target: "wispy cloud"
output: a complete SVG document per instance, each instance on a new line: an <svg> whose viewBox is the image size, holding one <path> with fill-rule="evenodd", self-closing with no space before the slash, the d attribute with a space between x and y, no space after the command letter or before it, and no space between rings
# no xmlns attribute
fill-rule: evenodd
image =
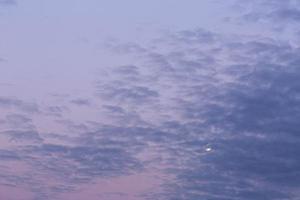
<svg viewBox="0 0 300 200"><path fill-rule="evenodd" d="M147 71L146 75L139 75L144 80L143 84L147 87L155 85L159 90L160 94L159 98L160 106L155 103L147 102L147 112L140 113L140 117L147 122L153 115L147 116L153 110L157 111L155 117L162 120L158 122L159 128L155 130L162 138L156 140L169 155L166 172L176 176L175 182L166 185L166 193L154 197L158 199L199 199L203 198L216 199L274 199L295 198L293 191L300 187L297 175L300 161L296 156L299 152L297 131L299 127L297 120L300 102L298 92L300 88L298 77L300 72L297 67L298 61L298 49L283 41L277 41L270 38L250 37L244 36L239 38L230 37L203 30L190 30L176 33L172 36L160 40L157 48L139 47L146 50L135 54L141 55L140 65L132 64L138 67L137 71ZM150 140L153 135L149 136L144 132L143 141ZM138 66L147 66L146 70ZM154 74L156 78L149 81ZM126 103L130 108L131 102ZM159 59L152 56L159 55ZM168 139L164 140L164 134Z"/></svg>
<svg viewBox="0 0 300 200"><path fill-rule="evenodd" d="M3 6L10 5L15 5L18 3L14 0L0 0L0 5L5 5Z"/></svg>

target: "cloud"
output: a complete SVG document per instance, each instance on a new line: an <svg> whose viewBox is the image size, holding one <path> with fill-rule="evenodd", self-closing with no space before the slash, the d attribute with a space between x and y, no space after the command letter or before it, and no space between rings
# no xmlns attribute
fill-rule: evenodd
<svg viewBox="0 0 300 200"><path fill-rule="evenodd" d="M0 156L1 160L7 161L8 160L19 160L20 158L14 151L6 150L0 150Z"/></svg>
<svg viewBox="0 0 300 200"><path fill-rule="evenodd" d="M34 130L7 130L9 131L4 131L0 132L1 134L8 137L10 142L16 142L22 145L24 145L28 142L33 143L41 143L43 140L38 132Z"/></svg>
<svg viewBox="0 0 300 200"><path fill-rule="evenodd" d="M299 171L300 161L297 156L300 152L298 132L299 128L298 124L300 99L299 94L300 89L298 59L299 49L286 42L269 38L241 36L237 37L230 37L202 30L200 35L198 30L190 30L174 33L172 37L160 38L159 42L155 43L158 47L149 48L142 46L143 52L136 52L140 59L130 64L137 67L136 71L143 72L147 69L147 73L139 73L139 78L146 81L138 83L150 88L155 85L159 92L158 102L147 101L143 111L138 113L145 122L151 121L153 111L156 119L160 119L156 126L149 124L147 129L142 129L136 133L145 142L155 142L159 147L159 152L165 156L157 156L152 160L166 166L160 169L174 178L174 182L169 182L162 186L165 190L161 193L148 194L149 199L254 199L295 199L299 188ZM122 96L122 86L130 81L121 80L125 82L121 86L107 80L106 85L113 86L106 91L118 91L115 96L120 95L120 99L125 99L125 104L129 108L143 99L131 96L139 101L126 101L127 96ZM110 101L112 108L117 108L118 101ZM119 109L112 109L112 112L124 111ZM114 100L114 96L109 96L109 100Z"/></svg>
<svg viewBox="0 0 300 200"><path fill-rule="evenodd" d="M1 166L9 166L10 161L17 161L19 166L26 166L30 171L18 171L19 175L14 180L13 169L7 171L5 176L1 174L3 182L7 184L16 184L22 188L26 188L34 193L37 199L42 198L48 199L56 197L58 194L78 188L82 184L86 184L98 178L106 178L119 176L135 172L141 170L143 167L142 163L130 152L130 144L114 142L114 139L108 137L104 140L100 139L101 132L90 135L86 133L79 138L70 140L72 145L62 144L52 144L46 142L47 138L41 138L41 134L36 132L14 131L1 132L1 135L7 135L14 142L18 142L18 145L10 150L0 150L0 156L2 161ZM95 137L94 143L90 143L85 139L91 139ZM35 143L27 143L26 141L32 141ZM49 184L50 179L52 183L50 188ZM59 138L64 140L66 138ZM100 134L97 140L98 134Z"/></svg>
<svg viewBox="0 0 300 200"><path fill-rule="evenodd" d="M98 88L98 95L104 98L108 99L112 99L117 101L136 102L142 103L148 101L155 100L155 98L159 97L159 93L156 91L147 87L143 86L124 86L120 87L111 85L99 85Z"/></svg>
<svg viewBox="0 0 300 200"><path fill-rule="evenodd" d="M38 105L34 103L26 102L22 100L16 98L10 97L0 97L0 107L5 108L15 108L20 110L23 111L31 113L38 113L40 111Z"/></svg>
<svg viewBox="0 0 300 200"><path fill-rule="evenodd" d="M18 3L14 0L0 0L0 7L2 5L6 6L11 5L15 5Z"/></svg>
<svg viewBox="0 0 300 200"><path fill-rule="evenodd" d="M140 74L138 70L139 70L137 66L133 66L127 65L125 66L121 66L114 70L114 71L116 74L120 74L126 76L138 76Z"/></svg>
<svg viewBox="0 0 300 200"><path fill-rule="evenodd" d="M240 15L237 15L237 21L244 20L245 21L245 25L251 22L266 24L274 30L285 30L289 29L290 30L297 29L296 25L300 22L300 6L299 1L295 0L285 1L266 1L268 0L243 1L237 0L235 3L235 7L239 7L241 11Z"/></svg>
<svg viewBox="0 0 300 200"><path fill-rule="evenodd" d="M70 112L69 108L65 106L60 106L57 105L53 106L49 106L45 108L44 109L44 114L51 116L61 117L66 113Z"/></svg>
<svg viewBox="0 0 300 200"><path fill-rule="evenodd" d="M31 130L35 129L35 127L32 122L32 119L24 115L18 114L8 114L3 122L6 125L12 128L17 129L27 129Z"/></svg>
<svg viewBox="0 0 300 200"><path fill-rule="evenodd" d="M71 103L79 106L90 106L91 104L90 100L86 99L80 99L82 98L78 99L74 99L70 101Z"/></svg>
<svg viewBox="0 0 300 200"><path fill-rule="evenodd" d="M298 122L300 101L297 94L300 88L298 79L299 71L297 65L291 64L297 57L293 56L298 50L293 48L288 45L277 48L277 44L268 45L264 43L260 44L255 41L244 45L246 52L253 48L252 54L245 55L252 63L237 66L247 68L236 72L236 65L227 65L225 70L221 73L232 79L227 83L223 79L223 84L215 87L213 83L206 83L205 87L211 88L204 99L189 102L181 105L185 118L194 120L203 119L203 127L217 127L219 133L217 137L211 137L209 143L213 144L214 152L203 157L196 156L187 161L186 166L190 166L179 175L178 184L183 186L181 191L183 195L187 195L188 199L210 198L215 199L223 198L228 199L289 199L294 197L291 191L300 187L297 176L300 162L296 155L300 150L298 146L299 140L297 133L299 127ZM284 191L279 189L283 181L286 187ZM252 71L247 66L255 70L244 77L245 72ZM217 187L225 188L229 189L218 192ZM193 92L195 93L205 90L201 87ZM283 58L289 54L289 63ZM262 186L266 188L268 192L260 190ZM243 53L243 48L239 48L239 53ZM195 142L201 138L200 134L198 139L194 138ZM204 143L200 139L199 146Z"/></svg>

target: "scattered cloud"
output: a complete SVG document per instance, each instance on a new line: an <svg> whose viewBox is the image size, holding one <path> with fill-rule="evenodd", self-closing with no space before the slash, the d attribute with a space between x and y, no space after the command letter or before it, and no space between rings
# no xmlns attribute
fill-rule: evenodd
<svg viewBox="0 0 300 200"><path fill-rule="evenodd" d="M38 113L40 111L38 105L34 103L28 102L26 102L17 98L11 97L0 97L0 107L5 108L15 108L20 110L23 111L31 113Z"/></svg>
<svg viewBox="0 0 300 200"><path fill-rule="evenodd" d="M91 106L91 103L89 99L74 99L70 101L71 103L79 106Z"/></svg>
<svg viewBox="0 0 300 200"><path fill-rule="evenodd" d="M3 5L5 6L10 5L15 5L18 3L14 0L0 0L0 6Z"/></svg>
<svg viewBox="0 0 300 200"><path fill-rule="evenodd" d="M148 134L145 130L141 131L142 142L153 141L160 145L160 151L167 155L163 162L167 166L163 171L176 177L174 182L165 184L165 193L154 195L156 199L206 199L295 199L296 192L300 188L298 177L300 161L296 155L300 153L299 140L297 136L300 100L299 96L300 86L298 79L300 73L299 68L298 49L288 43L268 38L242 36L238 37L230 37L203 30L190 30L174 33L172 37L160 38L156 44L157 48L139 47L145 51L134 53L140 56L140 60L130 66L137 66L134 71L147 72L143 74L137 74L138 78L147 81L143 82L145 88L156 86L159 92L159 103L147 101L146 112L139 112L141 119L147 122L151 119L152 115L148 116L151 111L156 111L155 117L161 119L154 131ZM119 103L113 94L119 95L126 103L123 104L130 108L137 102L142 102L147 95L123 95L122 90L113 89L123 87L107 80L105 91L118 91L109 95L110 103L115 102L116 107ZM111 106L113 112L124 112L120 108ZM132 100L126 101L129 96ZM156 78L151 80L154 74ZM115 70L112 70L112 77Z"/></svg>

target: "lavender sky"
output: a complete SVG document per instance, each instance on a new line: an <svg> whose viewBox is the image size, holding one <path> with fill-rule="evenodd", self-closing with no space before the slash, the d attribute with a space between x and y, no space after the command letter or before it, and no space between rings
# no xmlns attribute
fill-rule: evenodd
<svg viewBox="0 0 300 200"><path fill-rule="evenodd" d="M147 0L0 0L0 200L202 200L300 200L300 56L299 40L300 30L300 0Z"/></svg>

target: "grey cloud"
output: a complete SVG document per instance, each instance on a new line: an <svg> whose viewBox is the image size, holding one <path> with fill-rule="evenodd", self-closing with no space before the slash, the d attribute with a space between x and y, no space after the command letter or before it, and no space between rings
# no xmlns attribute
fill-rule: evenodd
<svg viewBox="0 0 300 200"><path fill-rule="evenodd" d="M155 100L155 98L159 97L159 93L156 91L147 87L143 86L124 86L118 85L120 86L106 85L99 85L98 88L99 88L97 92L100 97L103 97L107 99L112 99L117 101L132 102L137 102L141 103L153 100Z"/></svg>
<svg viewBox="0 0 300 200"><path fill-rule="evenodd" d="M9 131L4 131L0 132L1 135L4 135L8 137L11 142L17 142L23 144L23 145L27 143L25 142L28 142L33 143L31 142L37 143L41 143L43 140L38 132L34 130L7 130Z"/></svg>
<svg viewBox="0 0 300 200"><path fill-rule="evenodd" d="M147 126L148 124L147 122L142 119L138 111L135 111L131 109L126 108L125 110L126 106L125 104L124 107L112 105L103 105L102 108L104 109L103 112L107 116L111 118L111 121L114 121L121 125L127 126L132 125Z"/></svg>
<svg viewBox="0 0 300 200"><path fill-rule="evenodd" d="M204 157L195 157L185 165L196 171L188 170L179 176L178 184L183 186L182 193L190 199L208 198L217 199L221 198L238 199L288 199L296 198L290 191L300 187L298 178L300 161L296 156L299 152L299 139L297 135L299 112L299 82L297 78L299 74L298 66L283 62L282 58L288 54L293 55L296 50L289 47L276 48L271 46L255 45L253 53L248 55L253 63L248 64L255 69L248 77L238 76L242 73L237 71L233 76L237 78L236 82L220 85L215 89L211 83L211 92L207 97L201 100L202 104L195 101L186 104L182 104L185 118L194 120L201 119L205 120L202 126L216 126L221 130L219 136L209 143L215 144L215 152ZM259 185L264 185L269 191L263 192L254 184L249 185L247 181L252 181ZM229 191L222 190L218 193L217 187L223 187L228 185ZM269 55L275 56L277 65L272 63L275 59L268 59ZM250 43L244 46L248 49L254 48ZM282 182L287 187L278 192L282 186ZM205 164L203 168L199 167L201 163ZM202 177L201 171L208 177ZM206 186L202 187L201 180ZM243 189L244 184L249 186ZM194 188L193 185L201 185ZM204 143L199 141L200 146ZM218 174L217 178L213 174ZM252 137L245 136L250 134Z"/></svg>
<svg viewBox="0 0 300 200"><path fill-rule="evenodd" d="M69 110L65 107L57 106L52 106L48 107L48 109L50 112L57 113L61 113L66 110Z"/></svg>
<svg viewBox="0 0 300 200"><path fill-rule="evenodd" d="M22 100L16 98L6 97L0 97L0 107L9 108L16 108L26 112L35 113L39 112L39 108L37 104L28 102L26 102Z"/></svg>
<svg viewBox="0 0 300 200"><path fill-rule="evenodd" d="M175 36L178 41L178 42L182 41L186 43L197 43L198 45L203 44L208 44L213 43L215 42L217 38L217 34L214 33L210 31L203 29L200 28L196 30L189 30L181 31L176 35Z"/></svg>
<svg viewBox="0 0 300 200"><path fill-rule="evenodd" d="M44 114L47 115L59 117L62 117L64 114L69 112L70 111L68 107L64 106L49 106L44 109Z"/></svg>
<svg viewBox="0 0 300 200"><path fill-rule="evenodd" d="M124 114L126 112L122 107L118 106L116 106L104 105L103 107L109 111L114 112L112 113Z"/></svg>
<svg viewBox="0 0 300 200"><path fill-rule="evenodd" d="M246 20L246 23L253 22L257 22L268 23L270 27L272 27L278 30L283 30L287 28L291 28L290 30L298 28L292 25L294 24L298 24L300 20L300 6L299 1L295 0L287 1L271 1L265 0L261 1L257 0L253 1L236 1L236 6L243 8L242 14L241 12L242 18L239 14L238 19L239 20L241 19Z"/></svg>
<svg viewBox="0 0 300 200"><path fill-rule="evenodd" d="M1 160L5 161L10 160L19 160L20 158L16 152L9 150L2 150L4 149L0 150L0 156Z"/></svg>
<svg viewBox="0 0 300 200"><path fill-rule="evenodd" d="M133 169L138 166L138 162L133 158L129 157L123 149L117 148L103 148L105 147L83 146L70 147L60 145L44 144L42 146L27 150L31 152L30 153L45 157L50 159L45 161L52 163L52 167L62 170L64 169L69 171L60 171L59 173L68 174L72 174L71 178L73 175L78 181L82 176L83 180L92 178L95 176L117 176L125 172L129 169ZM63 167L64 164L73 165L74 171ZM42 166L46 169L53 170L47 167L49 165L46 163ZM54 156L58 158L50 158Z"/></svg>
<svg viewBox="0 0 300 200"><path fill-rule="evenodd" d="M80 132L85 132L89 130L88 126L84 123L76 123L71 120L63 119L58 119L60 120L55 120L55 122L64 126L65 127L70 131L75 133Z"/></svg>
<svg viewBox="0 0 300 200"><path fill-rule="evenodd" d="M289 20L296 21L296 22L300 20L300 11L299 9L295 9L289 8L287 9L279 9L272 12L267 16L271 18L271 19L280 20Z"/></svg>
<svg viewBox="0 0 300 200"><path fill-rule="evenodd" d="M18 3L14 0L0 0L0 5L5 5L3 6L10 5L15 5Z"/></svg>
<svg viewBox="0 0 300 200"><path fill-rule="evenodd" d="M70 101L71 103L79 106L90 106L91 104L90 100L88 99L84 99L80 98L78 99L74 99Z"/></svg>
<svg viewBox="0 0 300 200"><path fill-rule="evenodd" d="M160 90L159 102L167 101L169 105L162 111L151 101L147 102L147 111L156 110L156 118L163 117L158 126L131 133L140 134L144 141L150 141L159 144L160 150L169 156L156 162L164 162L167 166L165 172L176 177L173 182L165 183L163 193L148 197L158 199L272 199L298 199L294 191L299 190L299 171L300 161L297 156L300 150L298 132L299 128L298 124L300 104L299 92L300 90L298 49L283 41L279 41L272 38L246 37L227 38L219 35L205 45L201 44L203 37L209 41L210 35L200 34L196 31L187 31L188 35L180 33L180 37L165 38L155 45L163 45L159 48L153 48L141 58L140 62L155 65L151 68L147 68L150 72L144 75L146 81L155 74L160 78L144 82L144 86L159 85ZM213 62L200 58L213 54ZM169 73L164 73L167 65L173 70ZM175 46L178 57L171 55ZM164 112L168 112L169 117L163 118ZM194 37L199 37L199 42L190 42L198 40ZM123 133L118 129L113 132ZM139 71L143 70L140 63ZM141 117L147 119L141 112ZM135 104L131 101L129 105Z"/></svg>
<svg viewBox="0 0 300 200"><path fill-rule="evenodd" d="M133 66L128 65L124 66L121 66L117 68L114 72L118 74L133 76L138 76L140 74L138 70L139 70L137 66Z"/></svg>
<svg viewBox="0 0 300 200"><path fill-rule="evenodd" d="M7 125L12 128L17 129L27 129L31 130L35 129L35 127L33 123L32 119L24 115L18 114L10 114L6 116L6 120L4 120L4 125Z"/></svg>
<svg viewBox="0 0 300 200"><path fill-rule="evenodd" d="M0 150L0 156L4 163L0 166L8 166L8 161L18 161L20 166L26 165L33 169L17 176L10 175L6 175L14 172L7 171L5 175L0 174L2 178L1 184L16 184L20 187L26 188L34 193L36 199L42 198L49 199L57 197L57 195L67 191L71 191L77 188L82 184L87 184L98 178L106 178L120 176L136 172L143 169L143 165L136 157L132 148L137 146L129 144L135 144L135 141L123 143L118 141L118 138L113 138L114 133L114 129L106 129L111 134L102 137L104 133L100 132L90 133L83 133L80 138L73 137L69 138L59 137L60 142L67 142L70 144L56 144L46 143L37 132L11 131L1 132L1 135L6 135L12 139L21 143L17 147L10 150ZM49 180L53 180L53 184L49 185ZM37 141L28 143L26 141ZM94 141L90 142L92 137Z"/></svg>
<svg viewBox="0 0 300 200"><path fill-rule="evenodd" d="M120 54L127 53L134 53L132 54L141 53L147 53L148 51L148 49L141 46L135 43L129 43L120 45L117 41L110 41L106 43L105 44L104 46L109 49L114 51L115 52Z"/></svg>

